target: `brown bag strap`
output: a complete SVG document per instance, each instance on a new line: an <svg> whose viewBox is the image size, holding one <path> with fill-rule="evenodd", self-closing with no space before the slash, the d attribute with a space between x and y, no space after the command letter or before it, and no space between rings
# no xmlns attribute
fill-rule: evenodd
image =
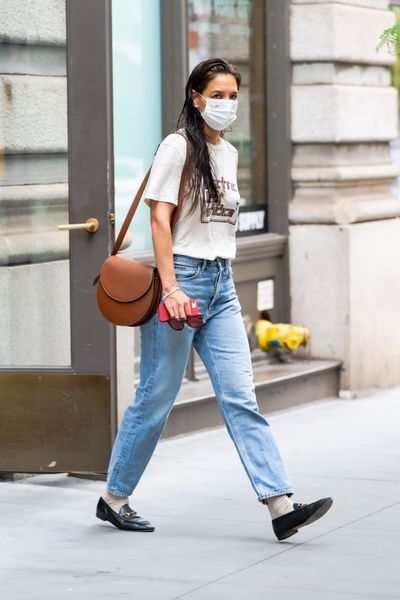
<svg viewBox="0 0 400 600"><path fill-rule="evenodd" d="M129 227L148 181L152 167L150 166L137 192L120 230L119 234L113 246L111 255L116 255L118 252ZM186 136L182 133L176 132L184 138L186 142L186 157L182 171L178 195L178 203L172 214L171 223L171 232L173 231L180 211L182 209L184 192L186 182L188 173L190 158L190 145Z"/></svg>

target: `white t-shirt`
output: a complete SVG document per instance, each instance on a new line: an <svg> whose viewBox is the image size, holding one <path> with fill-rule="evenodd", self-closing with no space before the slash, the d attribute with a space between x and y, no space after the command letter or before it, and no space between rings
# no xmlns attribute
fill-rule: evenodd
<svg viewBox="0 0 400 600"><path fill-rule="evenodd" d="M205 202L203 211L198 198L196 209L191 215L186 216L192 203L192 197L185 197L182 208L172 236L173 253L212 260L217 257L228 258L236 258L236 246L235 235L237 227L240 198L237 185L237 172L238 154L236 148L221 137L220 144L208 144L213 173L216 181L217 188L224 192L220 203L209 201L208 189L203 191ZM186 142L182 135L174 133L167 136L160 145L155 156L144 201L150 207L150 200L169 202L177 205L181 175L186 155Z"/></svg>

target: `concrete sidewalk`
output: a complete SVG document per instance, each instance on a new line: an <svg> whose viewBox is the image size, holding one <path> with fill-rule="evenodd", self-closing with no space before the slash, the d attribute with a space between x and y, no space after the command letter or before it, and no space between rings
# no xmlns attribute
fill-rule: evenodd
<svg viewBox="0 0 400 600"><path fill-rule="evenodd" d="M1 529L1 596L8 600L63 600L69 598L88 600L127 598L138 600L317 600L374 598L380 600L400 597L400 392L399 388L353 400L331 400L276 414L270 420L296 490L294 500L308 502L327 495L333 495L334 505L325 517L284 542L277 542L272 532L267 508L258 502L227 433L223 428L160 442L130 504L157 527L155 532L146 534L120 531L94 517L96 503L104 484L60 475L38 476L12 483L0 483Z"/></svg>

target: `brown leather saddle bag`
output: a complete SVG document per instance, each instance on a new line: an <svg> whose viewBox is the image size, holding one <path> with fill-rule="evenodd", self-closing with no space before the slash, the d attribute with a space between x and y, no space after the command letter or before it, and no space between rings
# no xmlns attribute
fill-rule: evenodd
<svg viewBox="0 0 400 600"><path fill-rule="evenodd" d="M111 254L102 265L100 271L94 282L97 286L97 302L101 313L107 320L115 325L132 326L139 326L150 320L157 310L161 295L161 281L157 267L130 258L117 255L144 191L151 171L150 167L134 199L115 242ZM171 215L171 233L174 228L182 205L190 158L190 144L184 135L186 142L186 157L182 172L178 196L178 204Z"/></svg>

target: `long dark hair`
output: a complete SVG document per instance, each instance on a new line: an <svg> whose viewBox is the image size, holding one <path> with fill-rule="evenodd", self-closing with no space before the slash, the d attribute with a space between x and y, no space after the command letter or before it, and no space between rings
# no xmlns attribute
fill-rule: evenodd
<svg viewBox="0 0 400 600"><path fill-rule="evenodd" d="M192 71L188 79L185 90L185 100L176 128L185 130L191 149L191 158L188 177L188 194L193 195L193 201L187 214L193 213L199 200L203 199L202 189L207 189L210 196L218 201L221 197L214 182L209 152L203 130L204 121L199 111L193 104L192 91L202 93L213 78L220 73L232 75L236 80L239 89L241 81L241 75L235 67L223 59L217 58L212 58L199 63Z"/></svg>

